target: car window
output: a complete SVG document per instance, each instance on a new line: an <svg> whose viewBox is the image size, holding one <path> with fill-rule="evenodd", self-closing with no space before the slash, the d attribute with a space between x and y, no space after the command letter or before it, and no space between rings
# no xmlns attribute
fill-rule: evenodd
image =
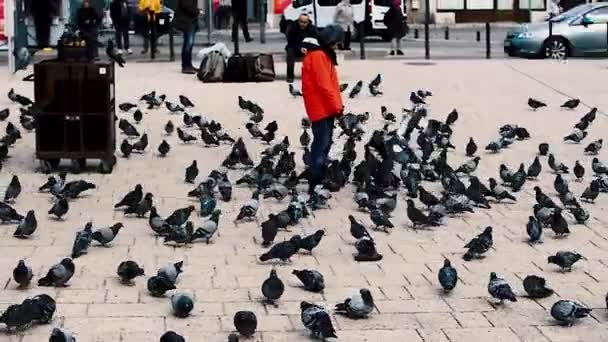
<svg viewBox="0 0 608 342"><path fill-rule="evenodd" d="M349 2L353 5L361 4L363 1L364 0L352 0Z"/></svg>
<svg viewBox="0 0 608 342"><path fill-rule="evenodd" d="M587 11L588 11L591 6L592 5L587 4L583 4L575 7L567 11L560 14L560 15L556 16L551 19L554 22L560 22L565 20L569 20Z"/></svg>
<svg viewBox="0 0 608 342"><path fill-rule="evenodd" d="M294 8L298 8L304 6L312 4L312 0L294 0L293 2L293 6Z"/></svg>
<svg viewBox="0 0 608 342"><path fill-rule="evenodd" d="M587 18L591 19L594 24L604 24L608 22L608 7L604 7L597 9L590 12L585 15Z"/></svg>
<svg viewBox="0 0 608 342"><path fill-rule="evenodd" d="M374 0L374 5L381 6L390 7L393 2L393 0Z"/></svg>

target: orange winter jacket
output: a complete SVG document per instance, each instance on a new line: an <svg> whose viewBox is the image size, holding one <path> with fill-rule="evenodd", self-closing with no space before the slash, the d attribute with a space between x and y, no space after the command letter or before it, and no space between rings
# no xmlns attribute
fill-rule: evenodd
<svg viewBox="0 0 608 342"><path fill-rule="evenodd" d="M311 122L316 122L329 117L340 115L343 106L336 68L331 59L323 50L319 49L318 50L310 51L305 55L302 66L302 89L305 107L308 116Z"/></svg>

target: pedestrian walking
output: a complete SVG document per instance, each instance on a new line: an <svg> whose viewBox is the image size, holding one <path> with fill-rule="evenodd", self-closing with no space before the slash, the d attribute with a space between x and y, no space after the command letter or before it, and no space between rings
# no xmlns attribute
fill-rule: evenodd
<svg viewBox="0 0 608 342"><path fill-rule="evenodd" d="M47 48L50 44L50 37L52 18L57 9L57 0L38 0L31 2L31 9L34 21L37 44L39 49Z"/></svg>
<svg viewBox="0 0 608 342"><path fill-rule="evenodd" d="M286 51L287 77L287 82L291 83L295 80L294 71L296 59L304 57L305 48L301 45L305 38L317 38L317 30L306 13L299 16L297 21L289 25L286 35L287 39Z"/></svg>
<svg viewBox="0 0 608 342"><path fill-rule="evenodd" d="M116 47L122 52L123 48L127 54L132 54L132 50L130 49L129 34L129 29L131 21L132 16L130 10L127 0L112 0L110 7L110 15L115 31L115 35Z"/></svg>
<svg viewBox="0 0 608 342"><path fill-rule="evenodd" d="M221 29L228 28L230 23L231 11L231 0L219 0L219 6L216 12L216 28Z"/></svg>
<svg viewBox="0 0 608 342"><path fill-rule="evenodd" d="M353 8L349 0L342 0L336 7L334 17L334 23L341 26L345 33L343 43L339 45L339 50L350 50L350 45L352 32L354 32L354 13Z"/></svg>
<svg viewBox="0 0 608 342"><path fill-rule="evenodd" d="M249 34L247 16L247 5L246 0L231 0L232 14L233 18L232 35L232 41L235 41L238 37L238 29L239 25L242 28L244 37L246 42L250 42L253 40Z"/></svg>
<svg viewBox="0 0 608 342"><path fill-rule="evenodd" d="M391 6L384 16L383 21L387 29L388 33L391 38L391 46L389 54L392 55L405 55L401 49L401 39L406 35L407 31L407 27L405 21L405 17L401 8L401 4L400 0L393 0Z"/></svg>
<svg viewBox="0 0 608 342"><path fill-rule="evenodd" d="M197 0L177 0L177 4L173 21L173 26L177 29L183 32L183 41L181 54L182 64L182 73L187 74L196 74L196 70L192 64L192 52L195 36L198 29L198 17L200 12L197 6Z"/></svg>
<svg viewBox="0 0 608 342"><path fill-rule="evenodd" d="M145 20L142 34L144 39L143 48L142 54L146 54L150 46L154 49L155 53L159 53L156 47L157 34L156 33L156 23L161 12L162 8L162 0L139 0L138 7L139 11L145 16Z"/></svg>
<svg viewBox="0 0 608 342"><path fill-rule="evenodd" d="M337 56L335 51L344 38L344 32L341 26L335 25L328 25L319 33L318 46L308 46L305 55L302 68L302 90L306 112L312 124L313 141L311 147L311 177L309 181L309 194L313 193L315 187L322 183L324 175L327 169L328 157L333 141L334 120L343 114L344 110L336 68L337 64Z"/></svg>
<svg viewBox="0 0 608 342"><path fill-rule="evenodd" d="M78 30L79 28L80 36L86 41L87 53L89 58L94 59L98 57L98 28L102 18L99 15L96 9L92 7L89 0L84 0L77 14Z"/></svg>

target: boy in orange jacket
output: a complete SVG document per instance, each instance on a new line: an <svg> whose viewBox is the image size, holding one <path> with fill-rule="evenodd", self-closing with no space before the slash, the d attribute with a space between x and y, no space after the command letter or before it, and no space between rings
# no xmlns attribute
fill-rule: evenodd
<svg viewBox="0 0 608 342"><path fill-rule="evenodd" d="M341 116L343 112L343 106L336 68L337 64L337 57L335 51L344 38L344 31L340 26L331 25L324 28L319 35L319 45L303 44L306 52L302 66L302 91L307 114L312 124L313 142L311 146L311 177L309 181L309 195L313 192L315 187L322 183L327 167L328 155L331 148L335 118Z"/></svg>

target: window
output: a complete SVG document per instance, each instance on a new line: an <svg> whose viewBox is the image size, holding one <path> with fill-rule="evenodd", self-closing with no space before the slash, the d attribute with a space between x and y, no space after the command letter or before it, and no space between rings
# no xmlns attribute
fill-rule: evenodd
<svg viewBox="0 0 608 342"><path fill-rule="evenodd" d="M297 8L308 5L312 4L312 0L294 0L292 4L293 8Z"/></svg>
<svg viewBox="0 0 608 342"><path fill-rule="evenodd" d="M545 9L545 1L543 0L519 0L519 8L523 10L528 10L531 6L531 9ZM546 1L550 1L552 0L548 0Z"/></svg>
<svg viewBox="0 0 608 342"><path fill-rule="evenodd" d="M318 0L318 4L321 6L328 7L332 6L336 6L340 1L341 0Z"/></svg>
<svg viewBox="0 0 608 342"><path fill-rule="evenodd" d="M608 7L604 7L597 9L586 14L585 16L590 19L591 19L594 24L606 24L608 21Z"/></svg>
<svg viewBox="0 0 608 342"><path fill-rule="evenodd" d="M464 0L438 0L437 7L440 10L464 10Z"/></svg>
<svg viewBox="0 0 608 342"><path fill-rule="evenodd" d="M493 0L467 0L467 9L471 10L488 9L494 9L494 4Z"/></svg>

